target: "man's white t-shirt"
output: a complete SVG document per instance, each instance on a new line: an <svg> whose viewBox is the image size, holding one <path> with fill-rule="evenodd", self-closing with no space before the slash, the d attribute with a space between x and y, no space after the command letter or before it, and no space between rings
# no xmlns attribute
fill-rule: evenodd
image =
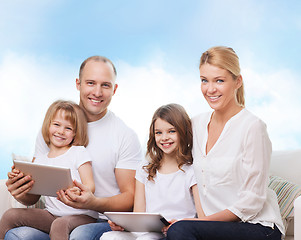
<svg viewBox="0 0 301 240"><path fill-rule="evenodd" d="M80 173L79 175L78 169L82 164L92 161L85 147L81 146L72 146L68 151L61 155L57 157L53 158L49 158L47 153L39 156L35 159L35 163L37 163L52 166L56 166L70 168L71 172L71 176L73 180L78 180L76 181L81 182ZM45 206L47 211L56 216L76 215L80 214L84 214L96 218L98 217L98 213L94 211L90 210L82 209L77 209L70 207L66 205L60 201L55 197L44 196L45 200Z"/></svg>
<svg viewBox="0 0 301 240"><path fill-rule="evenodd" d="M121 193L115 177L115 168L135 170L142 159L141 145L135 132L124 124L125 123L112 112L108 111L104 117L96 121L88 123L89 144L86 148L88 151L92 160L92 164L95 184L95 196L102 198L103 197L111 197ZM49 149L44 140L40 131L37 138L35 152L34 156L36 157L49 151ZM102 214L100 214L100 218L107 218Z"/></svg>
<svg viewBox="0 0 301 240"><path fill-rule="evenodd" d="M142 167L143 165L136 170L136 179L145 185L146 212L155 213L159 213L163 216L168 220L177 219L177 220L185 218L194 218L196 215L196 211L193 197L191 187L197 184L194 175L193 167L188 165L183 165L182 168L185 171L179 170L176 172L168 174L161 174L158 170L153 182L147 179L148 174ZM147 165L146 161L144 165Z"/></svg>

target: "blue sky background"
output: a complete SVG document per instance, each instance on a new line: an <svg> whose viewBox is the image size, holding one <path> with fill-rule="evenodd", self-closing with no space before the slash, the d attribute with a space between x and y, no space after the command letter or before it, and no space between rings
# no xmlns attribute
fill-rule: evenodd
<svg viewBox="0 0 301 240"><path fill-rule="evenodd" d="M301 148L301 102L300 98L301 84L299 77L301 73L301 26L301 1L257 0L216 0L206 1L200 0L178 1L164 0L140 1L136 0L122 1L111 1L31 0L26 1L14 0L0 2L0 79L1 83L0 106L1 115L0 122L0 178L4 178L11 165L11 153L33 157L35 138L41 126L44 115L49 105L56 99L68 99L78 102L78 93L75 87L75 81L81 61L92 55L103 55L109 57L117 66L119 87L114 97L110 108L136 131L144 148L151 118L156 108L163 104L174 102L182 104L191 116L209 109L201 94L198 67L198 62L202 52L215 45L231 46L239 55L246 88L246 107L266 122L274 150L281 150Z"/></svg>

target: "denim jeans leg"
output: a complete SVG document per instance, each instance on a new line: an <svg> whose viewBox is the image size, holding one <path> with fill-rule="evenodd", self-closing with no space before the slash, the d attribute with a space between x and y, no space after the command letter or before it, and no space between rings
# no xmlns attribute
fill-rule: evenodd
<svg viewBox="0 0 301 240"><path fill-rule="evenodd" d="M169 229L167 233L167 240L203 240L208 239L231 240L242 240L240 239L249 240L281 240L281 234L276 225L274 228L262 226L261 224L255 224L240 222L227 222L205 221L179 221L172 225Z"/></svg>
<svg viewBox="0 0 301 240"><path fill-rule="evenodd" d="M96 223L92 223L79 226L72 231L70 235L70 240L84 240L82 239L89 240L99 240L99 239L105 231L106 232L111 231L111 229L107 221L105 220L99 219Z"/></svg>
<svg viewBox="0 0 301 240"><path fill-rule="evenodd" d="M13 228L7 232L4 239L7 240L20 240L18 239L27 240L50 240L50 238L48 234L39 230L29 227L23 226L21 227Z"/></svg>

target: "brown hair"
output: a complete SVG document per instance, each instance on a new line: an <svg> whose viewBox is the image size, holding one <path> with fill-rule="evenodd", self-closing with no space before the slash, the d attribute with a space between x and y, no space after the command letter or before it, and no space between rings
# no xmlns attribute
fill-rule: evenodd
<svg viewBox="0 0 301 240"><path fill-rule="evenodd" d="M50 145L49 130L50 125L53 119L59 111L64 111L65 115L65 119L71 122L75 135L73 140L70 144L70 146L74 145L75 146L87 146L89 142L87 128L87 119L83 111L79 106L79 105L71 101L58 100L51 104L47 111L43 122L42 129L42 134L45 142L48 146Z"/></svg>
<svg viewBox="0 0 301 240"><path fill-rule="evenodd" d="M217 46L209 49L201 55L199 69L202 65L207 63L226 70L230 72L232 75L234 80L235 80L241 75L240 70L239 59L237 55L233 49L228 47L222 46ZM244 86L243 81L241 87L237 90L236 97L237 102L243 107L245 106L244 90Z"/></svg>
<svg viewBox="0 0 301 240"><path fill-rule="evenodd" d="M176 150L176 161L177 159L179 170L185 164L192 164L193 161L191 152L193 143L191 121L188 115L185 110L181 105L175 104L167 104L169 105L164 105L157 109L154 114L152 120L149 130L149 139L147 143L147 151L146 156L149 158L150 162L148 165L143 167L149 175L148 176L148 180L153 180L156 174L156 171L161 167L161 161L163 157L163 151L156 145L155 136L155 124L156 120L160 118L165 121L174 126L177 132L179 140L179 144Z"/></svg>
<svg viewBox="0 0 301 240"><path fill-rule="evenodd" d="M79 79L81 79L82 72L85 66L89 61L93 61L100 62L109 63L112 67L116 78L117 74L117 72L115 67L112 61L109 59L105 57L101 56L92 56L88 58L81 64L79 72Z"/></svg>

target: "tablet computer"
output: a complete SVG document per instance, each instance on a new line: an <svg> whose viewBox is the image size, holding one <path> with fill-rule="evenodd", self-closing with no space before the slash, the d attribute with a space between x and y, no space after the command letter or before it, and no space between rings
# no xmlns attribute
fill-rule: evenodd
<svg viewBox="0 0 301 240"><path fill-rule="evenodd" d="M134 232L161 232L162 228L169 225L169 223L161 214L157 213L134 212L133 212L104 212L104 213L110 220L123 228L127 231Z"/></svg>
<svg viewBox="0 0 301 240"><path fill-rule="evenodd" d="M51 196L55 197L57 196L56 192L62 189L64 190L68 188L73 186L73 182L71 176L71 172L69 168L44 165L36 163L29 162L18 160L14 160L14 164L16 169L20 170L22 172L26 175L31 175L35 182L32 188L28 193L40 195Z"/></svg>

